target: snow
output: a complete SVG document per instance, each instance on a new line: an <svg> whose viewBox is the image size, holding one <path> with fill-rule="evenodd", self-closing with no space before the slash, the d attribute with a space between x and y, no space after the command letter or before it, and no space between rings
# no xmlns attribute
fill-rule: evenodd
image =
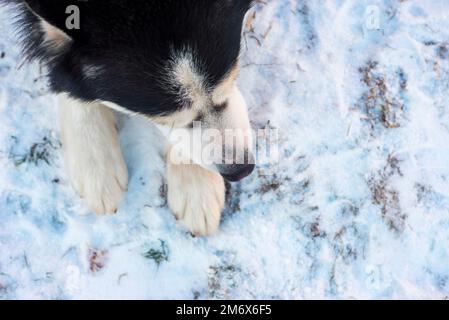
<svg viewBox="0 0 449 320"><path fill-rule="evenodd" d="M162 145L157 130L144 120L122 116L120 120L121 138L130 174L129 192L118 214L100 218L90 213L71 188L62 164L55 101L47 91L45 77L37 64L23 64L10 13L5 7L0 10L0 74L0 299L75 299L79 298L196 299L220 298L295 299L443 299L449 296L449 18L448 0L428 1L370 0L324 1L266 0L259 1L245 28L239 84L248 102L253 128L273 127L279 130L280 161L266 175L261 168L249 178L232 186L232 198L224 215L220 233L210 238L193 238L179 227L166 206L164 195L164 163L161 156Z"/></svg>

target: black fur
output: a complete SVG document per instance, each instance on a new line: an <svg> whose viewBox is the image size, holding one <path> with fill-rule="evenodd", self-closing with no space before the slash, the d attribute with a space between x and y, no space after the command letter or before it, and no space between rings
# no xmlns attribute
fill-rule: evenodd
<svg viewBox="0 0 449 320"><path fill-rule="evenodd" d="M98 99L113 102L132 111L152 116L168 114L185 106L189 102L179 100L175 90L169 90L163 80L165 68L170 62L171 52L185 48L192 49L199 61L198 67L207 79L208 89L212 90L219 81L224 78L237 61L240 52L241 32L244 15L249 8L251 0L80 0L2 0L17 4L20 15L19 25L23 33L26 52L30 57L38 59L47 64L51 88L55 93L66 92L79 99L90 101ZM66 33L73 40L56 52L51 50L43 45L43 35L36 14ZM65 23L67 16L65 9L72 4L78 5L81 13L81 30L66 30ZM84 66L100 66L102 71L95 77L87 77L83 71Z"/></svg>

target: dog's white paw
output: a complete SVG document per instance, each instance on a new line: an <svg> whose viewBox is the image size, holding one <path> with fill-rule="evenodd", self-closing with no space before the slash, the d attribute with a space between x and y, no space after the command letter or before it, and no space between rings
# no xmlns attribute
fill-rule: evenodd
<svg viewBox="0 0 449 320"><path fill-rule="evenodd" d="M74 188L77 192L87 203L89 209L98 214L115 213L126 191L128 182L128 171L123 157L115 124L114 112L99 103L86 104L69 98L65 95L59 95L61 131L66 170Z"/></svg>
<svg viewBox="0 0 449 320"><path fill-rule="evenodd" d="M100 157L101 159L86 156L72 155L70 151L66 151L68 156L74 160L68 162L68 173L74 188L81 198L83 198L90 210L98 214L111 214L117 211L127 189L128 181L128 175L126 166L121 154L119 154L113 150L109 150L109 154L105 154Z"/></svg>
<svg viewBox="0 0 449 320"><path fill-rule="evenodd" d="M169 162L167 166L168 173L167 177L168 195L167 193L169 207L183 226L195 236L206 236L215 233L218 229L222 212L225 202L225 186L223 178L218 174L196 165L176 165Z"/></svg>

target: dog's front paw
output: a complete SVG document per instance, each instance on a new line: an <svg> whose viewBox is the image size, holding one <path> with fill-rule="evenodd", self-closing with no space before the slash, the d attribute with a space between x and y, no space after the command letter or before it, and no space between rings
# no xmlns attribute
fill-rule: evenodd
<svg viewBox="0 0 449 320"><path fill-rule="evenodd" d="M65 95L59 95L61 130L61 135L66 168L69 177L75 190L86 202L90 210L98 214L115 213L127 188L128 180L128 171L123 157L115 124L114 113L101 104L97 103L86 104L70 98Z"/></svg>
<svg viewBox="0 0 449 320"><path fill-rule="evenodd" d="M68 165L68 170L71 181L75 190L86 203L90 210L98 214L111 214L116 212L123 198L127 188L128 180L127 168L123 160L111 156L106 163L100 163L94 158L89 159L83 158L73 162Z"/></svg>
<svg viewBox="0 0 449 320"><path fill-rule="evenodd" d="M167 194L169 207L183 226L195 236L206 236L215 233L218 229L222 211L224 207L225 199L225 186L223 178L218 174L196 165L176 165L168 162L167 186L168 186Z"/></svg>

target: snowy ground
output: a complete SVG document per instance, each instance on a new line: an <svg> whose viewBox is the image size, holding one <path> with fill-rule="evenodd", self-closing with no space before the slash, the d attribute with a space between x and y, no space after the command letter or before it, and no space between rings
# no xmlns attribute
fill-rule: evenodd
<svg viewBox="0 0 449 320"><path fill-rule="evenodd" d="M0 299L22 298L185 298L189 299L226 298L334 298L357 299L424 298L443 299L449 295L449 41L449 1L365 0L340 1L260 0L246 26L240 85L249 103L254 128L279 127L282 156L274 175L255 174L240 184L233 185L233 197L223 218L221 233L208 239L193 238L180 229L165 204L163 182L164 165L157 144L157 132L141 119L121 119L121 136L130 173L129 193L118 214L110 217L97 217L91 214L71 189L63 170L54 100L47 92L45 80L37 64L23 65L10 17L3 7L0 12Z"/></svg>

